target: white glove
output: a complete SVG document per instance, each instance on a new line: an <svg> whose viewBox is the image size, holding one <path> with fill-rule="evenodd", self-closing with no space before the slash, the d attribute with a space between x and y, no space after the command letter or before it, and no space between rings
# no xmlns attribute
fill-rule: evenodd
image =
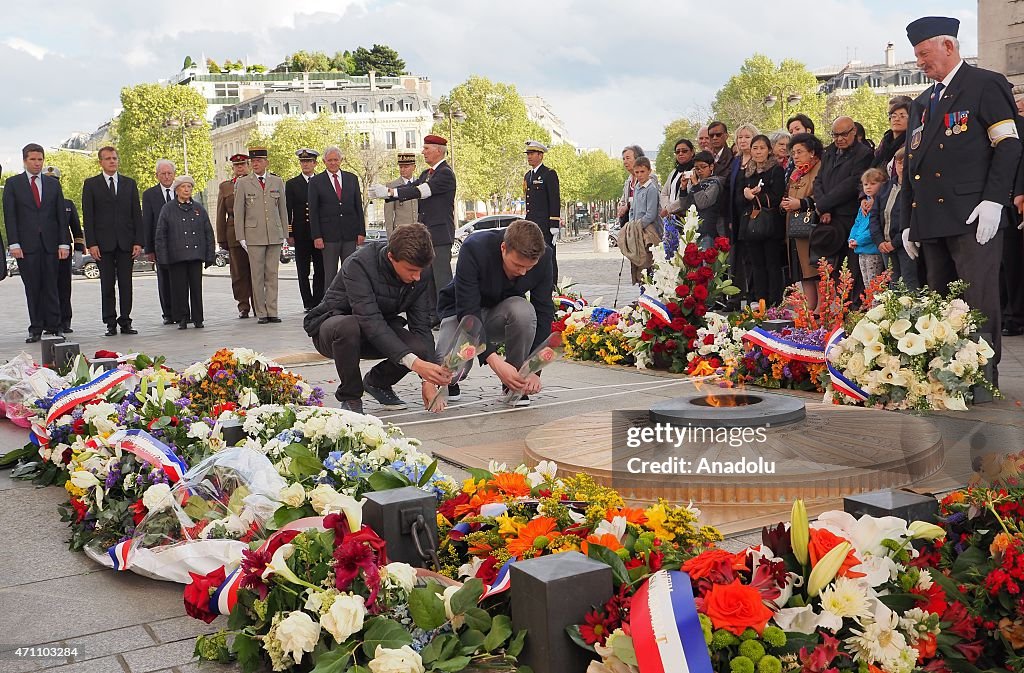
<svg viewBox="0 0 1024 673"><path fill-rule="evenodd" d="M247 252L247 248L246 241L244 240L240 240L239 243L243 249Z"/></svg>
<svg viewBox="0 0 1024 673"><path fill-rule="evenodd" d="M913 260L918 259L920 247L918 243L910 240L910 229L906 229L902 231L902 235L903 246L908 255Z"/></svg>
<svg viewBox="0 0 1024 673"><path fill-rule="evenodd" d="M383 185L375 184L370 187L368 192L371 199L379 199L388 197L388 188Z"/></svg>
<svg viewBox="0 0 1024 673"><path fill-rule="evenodd" d="M976 240L980 245L984 245L992 239L998 231L1003 208L1001 204L990 201L982 201L974 209L966 222L968 225L973 223L977 220Z"/></svg>

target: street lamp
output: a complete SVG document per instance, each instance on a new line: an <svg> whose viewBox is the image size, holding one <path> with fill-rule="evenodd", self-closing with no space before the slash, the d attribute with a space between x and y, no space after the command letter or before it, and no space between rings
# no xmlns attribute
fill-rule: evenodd
<svg viewBox="0 0 1024 673"><path fill-rule="evenodd" d="M786 110L787 104L792 105L801 101L803 96L793 93L787 96L783 99L782 95L777 96L773 94L767 95L763 100L764 105L769 108L773 107L776 102L782 101L781 110L781 117L782 121L781 128L785 130L786 122Z"/></svg>
<svg viewBox="0 0 1024 673"><path fill-rule="evenodd" d="M186 110L180 110L174 115L170 117L164 122L163 127L168 129L179 128L180 126L182 137L184 174L189 175L187 148L187 133L188 129L201 128L204 124L193 112Z"/></svg>
<svg viewBox="0 0 1024 673"><path fill-rule="evenodd" d="M466 119L466 115L456 103L442 98L438 106L435 106L434 110L433 119L437 122L441 122L447 119L449 126L449 131L448 135L451 157L451 164L454 171L455 167L455 153L454 130L454 122L462 123Z"/></svg>

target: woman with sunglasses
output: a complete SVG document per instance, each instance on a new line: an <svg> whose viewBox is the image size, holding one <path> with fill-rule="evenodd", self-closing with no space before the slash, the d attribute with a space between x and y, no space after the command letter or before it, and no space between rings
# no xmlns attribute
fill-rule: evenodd
<svg viewBox="0 0 1024 673"><path fill-rule="evenodd" d="M674 148L675 167L668 177L661 191L660 198L660 216L665 217L672 214L680 213L682 198L685 194L687 180L694 168L694 147L691 141L685 138L677 141Z"/></svg>

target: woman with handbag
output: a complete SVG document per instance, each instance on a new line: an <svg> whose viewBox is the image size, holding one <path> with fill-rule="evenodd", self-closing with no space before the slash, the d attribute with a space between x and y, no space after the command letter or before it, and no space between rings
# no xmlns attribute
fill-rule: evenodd
<svg viewBox="0 0 1024 673"><path fill-rule="evenodd" d="M795 168L786 186L786 194L780 204L786 219L786 236L791 278L793 282L800 282L808 306L818 310L819 299L817 291L818 272L817 261L810 258L809 233L817 223L813 193L813 186L821 165L820 161L824 148L821 141L811 133L800 133L792 137L790 144L790 152Z"/></svg>
<svg viewBox="0 0 1024 673"><path fill-rule="evenodd" d="M770 305L781 303L783 290L783 265L784 233L778 208L785 190L784 172L773 155L771 141L766 135L756 135L751 142L751 158L744 170L743 189L744 207L740 222L740 237L744 242L751 265L751 301L756 302L763 299Z"/></svg>

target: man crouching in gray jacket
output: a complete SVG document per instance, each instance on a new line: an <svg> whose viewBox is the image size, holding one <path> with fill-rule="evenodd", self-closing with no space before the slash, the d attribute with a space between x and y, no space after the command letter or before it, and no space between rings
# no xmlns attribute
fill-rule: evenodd
<svg viewBox="0 0 1024 673"><path fill-rule="evenodd" d="M420 274L433 260L434 254L429 229L416 222L397 229L387 242L369 243L359 248L346 259L320 304L306 314L303 325L318 352L335 361L340 383L335 394L343 409L363 413L362 397L364 389L386 409L404 410L408 406L397 396L392 387L411 370L421 376L424 407L433 398L438 386L449 384L452 373L435 362L435 349L431 329L427 279ZM383 359L361 379L359 366L361 359Z"/></svg>

